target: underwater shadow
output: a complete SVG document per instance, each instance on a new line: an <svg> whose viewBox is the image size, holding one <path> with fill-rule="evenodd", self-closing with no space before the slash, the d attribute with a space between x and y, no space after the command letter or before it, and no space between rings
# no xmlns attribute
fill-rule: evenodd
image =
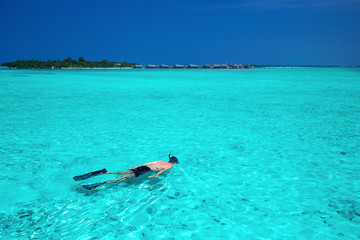
<svg viewBox="0 0 360 240"><path fill-rule="evenodd" d="M141 176L143 177L136 178L132 178L122 182L114 183L110 183L101 187L90 190L86 189L82 186L84 184L79 184L72 187L71 190L78 193L79 194L86 196L103 195L99 193L104 191L108 189L125 188L130 188L134 186L135 185L140 185L145 183L149 185L148 190L150 191L159 188L161 188L166 182L161 179L157 178L154 178L148 179L148 176ZM159 183L163 182L163 184Z"/></svg>

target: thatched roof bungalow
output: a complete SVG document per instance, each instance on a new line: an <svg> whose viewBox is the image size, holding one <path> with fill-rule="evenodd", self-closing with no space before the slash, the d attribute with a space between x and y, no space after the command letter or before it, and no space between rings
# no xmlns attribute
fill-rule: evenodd
<svg viewBox="0 0 360 240"><path fill-rule="evenodd" d="M213 68L218 69L225 69L229 67L225 64L215 64L214 63Z"/></svg>
<svg viewBox="0 0 360 240"><path fill-rule="evenodd" d="M204 66L203 64L203 68L209 69L213 68L213 65L209 64L205 64Z"/></svg>
<svg viewBox="0 0 360 240"><path fill-rule="evenodd" d="M185 68L185 66L184 65L176 64L175 63L174 68Z"/></svg>
<svg viewBox="0 0 360 240"><path fill-rule="evenodd" d="M160 68L171 68L169 67L171 66L162 64L161 66L160 64Z"/></svg>
<svg viewBox="0 0 360 240"><path fill-rule="evenodd" d="M234 69L239 69L244 67L240 64L241 65L235 64L231 64L230 63L229 68Z"/></svg>
<svg viewBox="0 0 360 240"><path fill-rule="evenodd" d="M253 65L247 64L243 67L248 69L251 68L255 68L252 66Z"/></svg>
<svg viewBox="0 0 360 240"><path fill-rule="evenodd" d="M147 67L145 68L159 68L160 66L159 65L149 64L145 66Z"/></svg>
<svg viewBox="0 0 360 240"><path fill-rule="evenodd" d="M186 67L189 68L196 69L201 67L198 65L190 64Z"/></svg>

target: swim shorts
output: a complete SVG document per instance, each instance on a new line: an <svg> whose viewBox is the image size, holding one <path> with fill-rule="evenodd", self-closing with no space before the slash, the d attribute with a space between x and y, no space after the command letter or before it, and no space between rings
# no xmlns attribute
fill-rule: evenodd
<svg viewBox="0 0 360 240"><path fill-rule="evenodd" d="M137 177L138 177L143 174L152 170L148 167L146 166L141 166L134 169L131 169L131 172L132 170L136 178Z"/></svg>

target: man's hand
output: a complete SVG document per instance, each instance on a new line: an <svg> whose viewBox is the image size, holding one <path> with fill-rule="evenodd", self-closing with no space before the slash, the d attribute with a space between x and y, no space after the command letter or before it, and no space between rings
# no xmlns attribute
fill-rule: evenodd
<svg viewBox="0 0 360 240"><path fill-rule="evenodd" d="M158 172L156 175L150 176L147 178L156 178L157 177L164 172L170 169L168 168L169 169L164 169Z"/></svg>

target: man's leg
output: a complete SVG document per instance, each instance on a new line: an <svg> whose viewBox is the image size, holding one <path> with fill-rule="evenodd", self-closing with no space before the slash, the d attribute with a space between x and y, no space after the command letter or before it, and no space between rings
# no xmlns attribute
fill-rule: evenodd
<svg viewBox="0 0 360 240"><path fill-rule="evenodd" d="M125 170L127 171L119 172L108 172L104 174L112 174L123 175L127 175L133 173L131 170Z"/></svg>
<svg viewBox="0 0 360 240"><path fill-rule="evenodd" d="M106 183L110 183L123 181L127 179L135 177L134 173L131 171L129 171L129 173L122 177L106 181L105 183L104 181L104 185ZM116 173L119 174L121 173Z"/></svg>
<svg viewBox="0 0 360 240"><path fill-rule="evenodd" d="M135 174L131 171L129 171L125 176L118 178L106 181L101 183L97 183L88 185L83 185L83 187L89 190L91 190L108 183L112 183L126 180L127 179L135 177Z"/></svg>

